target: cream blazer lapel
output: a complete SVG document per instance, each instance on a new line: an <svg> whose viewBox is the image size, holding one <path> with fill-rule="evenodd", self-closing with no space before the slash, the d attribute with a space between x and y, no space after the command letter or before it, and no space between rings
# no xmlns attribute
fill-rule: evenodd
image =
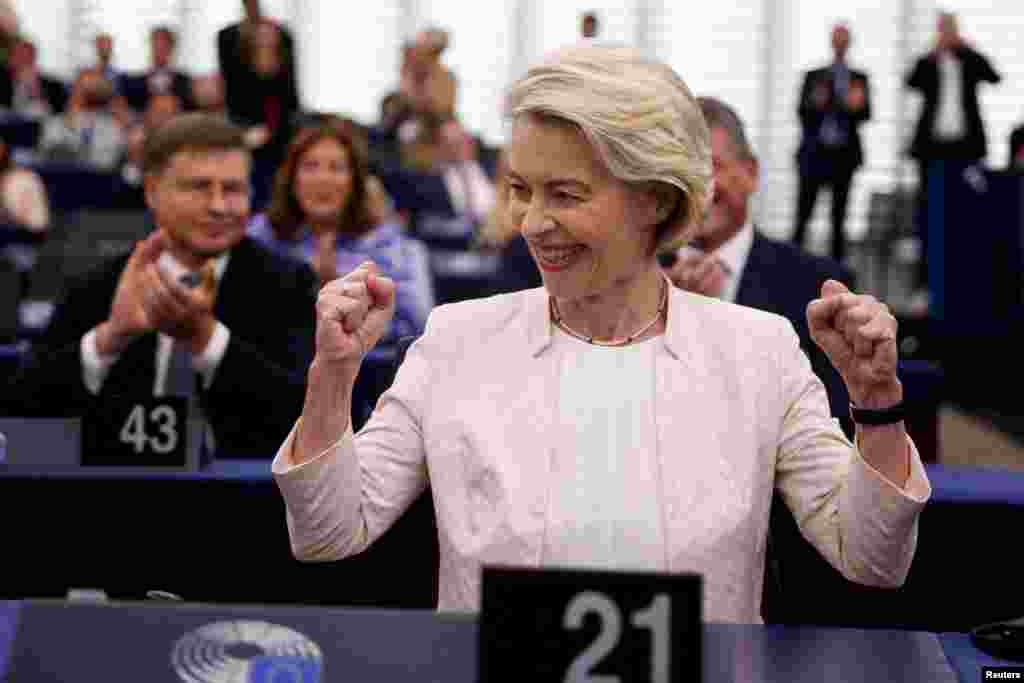
<svg viewBox="0 0 1024 683"><path fill-rule="evenodd" d="M773 454L770 448L759 450L759 444L774 444L770 394L765 392L764 358L751 357L749 364L736 365L731 347L746 342L714 331L724 329L709 318L724 310L719 303L673 288L664 343L656 359L655 415L657 431L657 460L660 466L669 571L704 571L708 582L719 583L727 589L738 581L759 578L742 576L743 569L731 565L727 558L764 555L768 505L773 477Z"/></svg>

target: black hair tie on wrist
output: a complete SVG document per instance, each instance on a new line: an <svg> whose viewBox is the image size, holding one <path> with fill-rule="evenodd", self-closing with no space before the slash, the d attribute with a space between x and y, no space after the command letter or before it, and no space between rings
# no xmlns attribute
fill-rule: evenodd
<svg viewBox="0 0 1024 683"><path fill-rule="evenodd" d="M900 403L885 409L878 410L862 408L858 408L851 403L850 406L851 417L856 424L861 425L874 426L892 424L900 422L904 420L906 415L905 404L901 401Z"/></svg>

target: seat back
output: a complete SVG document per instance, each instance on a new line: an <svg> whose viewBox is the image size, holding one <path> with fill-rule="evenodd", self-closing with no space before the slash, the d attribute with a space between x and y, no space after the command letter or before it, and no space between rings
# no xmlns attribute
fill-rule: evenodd
<svg viewBox="0 0 1024 683"><path fill-rule="evenodd" d="M15 338L18 324L18 307L22 289L21 275L13 264L7 259L0 256L0 344L12 342Z"/></svg>
<svg viewBox="0 0 1024 683"><path fill-rule="evenodd" d="M144 211L129 211L88 210L78 212L71 221L65 244L63 268L65 277L73 277L90 271L109 259L131 251L137 241L144 239L151 232L151 226Z"/></svg>

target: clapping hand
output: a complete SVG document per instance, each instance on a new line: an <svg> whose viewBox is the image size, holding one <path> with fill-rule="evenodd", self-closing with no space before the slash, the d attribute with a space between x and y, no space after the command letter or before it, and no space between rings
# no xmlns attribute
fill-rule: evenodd
<svg viewBox="0 0 1024 683"><path fill-rule="evenodd" d="M693 253L682 256L671 266L664 269L665 273L676 286L682 289L712 297L719 298L723 293L726 280L726 274L718 257L714 254Z"/></svg>

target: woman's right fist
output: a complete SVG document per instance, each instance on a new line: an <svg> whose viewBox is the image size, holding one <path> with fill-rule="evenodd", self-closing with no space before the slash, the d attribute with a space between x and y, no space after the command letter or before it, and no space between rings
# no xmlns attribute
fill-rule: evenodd
<svg viewBox="0 0 1024 683"><path fill-rule="evenodd" d="M316 306L317 317L316 350L317 357L331 364L340 363L346 365L354 378L364 357L377 343L385 333L393 317L395 306L395 285L392 280L377 273L376 266L371 262L365 262L353 271L324 285L320 291Z"/></svg>

